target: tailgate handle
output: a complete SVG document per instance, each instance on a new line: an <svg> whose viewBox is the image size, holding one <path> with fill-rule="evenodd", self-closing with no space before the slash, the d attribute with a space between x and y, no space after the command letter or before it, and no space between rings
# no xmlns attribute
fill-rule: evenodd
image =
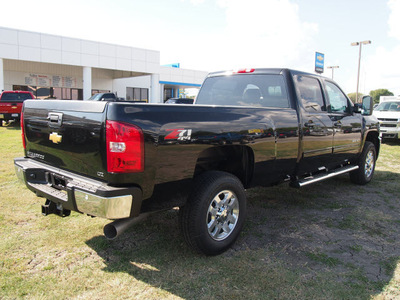
<svg viewBox="0 0 400 300"><path fill-rule="evenodd" d="M59 126L61 126L63 114L62 113L58 113L50 112L48 115L47 119L51 125L56 124Z"/></svg>

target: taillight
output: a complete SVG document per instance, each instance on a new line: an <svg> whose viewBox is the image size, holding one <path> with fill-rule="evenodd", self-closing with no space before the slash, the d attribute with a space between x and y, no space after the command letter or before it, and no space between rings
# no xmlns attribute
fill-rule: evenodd
<svg viewBox="0 0 400 300"><path fill-rule="evenodd" d="M238 70L235 72L233 73L240 73L238 74L248 73L252 73L256 70L253 68L249 69L242 69Z"/></svg>
<svg viewBox="0 0 400 300"><path fill-rule="evenodd" d="M107 171L113 173L119 173L142 172L144 169L144 142L142 130L138 127L134 125L115 121L106 121L106 133L107 155Z"/></svg>
<svg viewBox="0 0 400 300"><path fill-rule="evenodd" d="M21 112L20 119L21 133L22 137L22 141L24 149L26 149L26 143L24 131L24 127L23 112Z"/></svg>

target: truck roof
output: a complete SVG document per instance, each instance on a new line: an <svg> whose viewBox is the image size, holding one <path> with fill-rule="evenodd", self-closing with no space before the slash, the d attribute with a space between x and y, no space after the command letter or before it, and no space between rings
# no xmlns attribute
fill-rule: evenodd
<svg viewBox="0 0 400 300"><path fill-rule="evenodd" d="M243 74L270 74L277 75L281 74L285 72L289 72L293 74L300 75L307 75L312 76L325 77L318 74L314 74L296 70L287 68L249 68L245 69L231 70L225 71L221 71L213 72L209 73L208 77L222 76L226 75Z"/></svg>
<svg viewBox="0 0 400 300"><path fill-rule="evenodd" d="M400 96L380 96L380 103L384 102L393 101L400 101Z"/></svg>

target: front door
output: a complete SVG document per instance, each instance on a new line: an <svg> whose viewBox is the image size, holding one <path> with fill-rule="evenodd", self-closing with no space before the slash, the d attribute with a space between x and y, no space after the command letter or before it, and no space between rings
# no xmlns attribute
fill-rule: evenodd
<svg viewBox="0 0 400 300"><path fill-rule="evenodd" d="M340 163L347 159L349 159L356 155L360 149L362 135L361 130L362 125L361 122L361 114L356 114L352 112L351 104L347 97L335 83L329 81L325 81L325 87L330 105L329 111L330 117L333 123L334 129L333 156L333 162Z"/></svg>

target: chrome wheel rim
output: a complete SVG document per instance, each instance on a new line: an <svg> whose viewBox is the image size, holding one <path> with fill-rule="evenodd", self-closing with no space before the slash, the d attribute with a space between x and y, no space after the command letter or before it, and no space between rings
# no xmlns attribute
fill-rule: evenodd
<svg viewBox="0 0 400 300"><path fill-rule="evenodd" d="M220 192L214 197L209 206L206 218L206 222L209 234L212 239L219 241L226 239L233 231L238 223L239 213L239 202L236 196L233 192L228 190L225 190Z"/></svg>
<svg viewBox="0 0 400 300"><path fill-rule="evenodd" d="M374 167L374 155L373 151L369 151L367 154L365 162L365 168L364 166L365 174L366 178L369 178L372 174Z"/></svg>

